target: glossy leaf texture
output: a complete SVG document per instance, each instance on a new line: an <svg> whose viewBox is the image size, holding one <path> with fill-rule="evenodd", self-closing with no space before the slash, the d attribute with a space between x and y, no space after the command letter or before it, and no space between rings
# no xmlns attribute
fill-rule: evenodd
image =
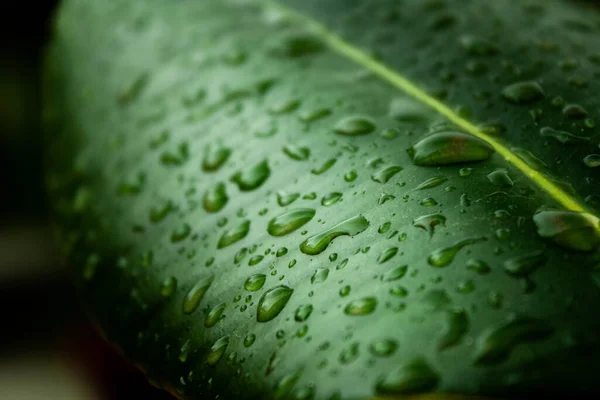
<svg viewBox="0 0 600 400"><path fill-rule="evenodd" d="M405 0L401 1L294 0L268 1L206 0L202 1L122 0L95 2L65 0L57 15L46 64L44 114L47 144L47 186L55 217L57 237L88 310L105 337L145 372L151 382L181 398L284 399L358 399L432 392L495 396L598 392L600 277L598 245L598 195L600 84L600 13L594 8L566 1Z"/></svg>

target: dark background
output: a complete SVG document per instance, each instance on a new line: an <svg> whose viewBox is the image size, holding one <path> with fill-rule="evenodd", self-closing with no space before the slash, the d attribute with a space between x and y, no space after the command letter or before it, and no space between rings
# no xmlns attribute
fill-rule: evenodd
<svg viewBox="0 0 600 400"><path fill-rule="evenodd" d="M42 0L38 2L4 2L0 7L0 273L0 311L3 319L0 325L0 399L7 400L58 399L62 400L167 399L171 397L146 383L143 377L120 359L113 350L98 337L87 321L80 307L74 291L53 247L44 193L42 172L43 158L40 113L41 90L39 80L44 47L49 35L51 14L57 1Z"/></svg>

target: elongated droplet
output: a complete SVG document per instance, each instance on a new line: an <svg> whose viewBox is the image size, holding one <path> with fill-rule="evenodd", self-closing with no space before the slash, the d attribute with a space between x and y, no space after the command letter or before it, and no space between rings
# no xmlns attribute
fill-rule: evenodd
<svg viewBox="0 0 600 400"><path fill-rule="evenodd" d="M315 216L315 210L306 208L292 210L278 216L270 221L268 225L268 233L273 236L284 236L298 229L310 221Z"/></svg>
<svg viewBox="0 0 600 400"><path fill-rule="evenodd" d="M471 54L479 56L487 56L496 54L498 50L494 43L491 42L486 39L477 36L471 35L464 35L459 38L460 45Z"/></svg>
<svg viewBox="0 0 600 400"><path fill-rule="evenodd" d="M295 315L295 321L300 322L304 322L308 319L311 314L313 310L313 306L309 304L299 306L296 310Z"/></svg>
<svg viewBox="0 0 600 400"><path fill-rule="evenodd" d="M543 169L548 167L548 165L528 150L516 147L510 149L515 154L529 166L534 169L539 170Z"/></svg>
<svg viewBox="0 0 600 400"><path fill-rule="evenodd" d="M333 192L324 196L321 201L321 205L326 206L330 206L338 202L342 197L342 193L338 192Z"/></svg>
<svg viewBox="0 0 600 400"><path fill-rule="evenodd" d="M582 163L583 161L584 165L590 168L595 168L600 167L600 154L590 154L583 158Z"/></svg>
<svg viewBox="0 0 600 400"><path fill-rule="evenodd" d="M247 291L251 291L252 292L260 290L263 287L266 280L266 275L262 274L254 274L249 277L245 282L244 287Z"/></svg>
<svg viewBox="0 0 600 400"><path fill-rule="evenodd" d="M175 291L177 287L177 280L175 277L171 276L162 281L160 291L161 291L161 295L166 298L170 297Z"/></svg>
<svg viewBox="0 0 600 400"><path fill-rule="evenodd" d="M196 284L191 288L184 298L183 303L182 309L184 314L190 314L194 312L198 307L203 297L213 282L214 276L210 275L202 278L198 280Z"/></svg>
<svg viewBox="0 0 600 400"><path fill-rule="evenodd" d="M279 206L284 207L288 205L289 205L295 201L300 197L300 193L287 193L282 191L278 191L276 195Z"/></svg>
<svg viewBox="0 0 600 400"><path fill-rule="evenodd" d="M215 365L222 357L229 343L229 335L227 335L222 337L215 342L211 348L207 357L207 364L211 365Z"/></svg>
<svg viewBox="0 0 600 400"><path fill-rule="evenodd" d="M371 176L371 179L376 182L384 184L388 182L391 178L403 169L403 168L397 165L392 165L383 168Z"/></svg>
<svg viewBox="0 0 600 400"><path fill-rule="evenodd" d="M228 230L224 232L219 241L217 247L219 249L226 247L235 243L245 238L248 233L250 229L250 220L243 220L239 225Z"/></svg>
<svg viewBox="0 0 600 400"><path fill-rule="evenodd" d="M513 186L514 184L513 180L509 177L507 169L499 168L487 175L488 180L493 184L500 187L508 188Z"/></svg>
<svg viewBox="0 0 600 400"><path fill-rule="evenodd" d="M380 339L382 340L377 340L371 343L369 347L369 350L371 354L377 357L387 357L393 354L396 350L398 346L397 342L392 339Z"/></svg>
<svg viewBox="0 0 600 400"><path fill-rule="evenodd" d="M538 234L542 237L550 239L561 246L572 250L583 251L590 251L596 248L600 242L600 219L590 214L567 211L543 211L534 215L533 219L536 225Z"/></svg>
<svg viewBox="0 0 600 400"><path fill-rule="evenodd" d="M204 326L208 328L209 328L215 325L220 319L226 307L226 303L220 303L213 307L209 312L206 317L204 321Z"/></svg>
<svg viewBox="0 0 600 400"><path fill-rule="evenodd" d="M459 251L460 250L468 245L470 245L488 240L484 237L479 237L477 238L470 238L457 242L453 245L448 247L441 248L434 251L430 254L428 258L428 262L431 266L436 267L444 267L448 266L452 262Z"/></svg>
<svg viewBox="0 0 600 400"><path fill-rule="evenodd" d="M324 282L327 278L329 274L329 269L327 268L318 268L314 273L311 278L311 283L313 284L320 283Z"/></svg>
<svg viewBox="0 0 600 400"><path fill-rule="evenodd" d="M281 285L270 289L263 294L258 302L257 315L257 322L267 322L275 318L283 309L289 300L293 293L293 289L283 285Z"/></svg>
<svg viewBox="0 0 600 400"><path fill-rule="evenodd" d="M524 81L520 82L514 83L505 87L502 91L503 97L510 102L521 105L533 103L543 99L545 96L544 92L540 84L534 81Z"/></svg>
<svg viewBox="0 0 600 400"><path fill-rule="evenodd" d="M299 107L300 101L296 99L286 99L275 104L269 108L269 113L276 115L283 114L291 112L295 110Z"/></svg>
<svg viewBox="0 0 600 400"><path fill-rule="evenodd" d="M345 314L353 316L361 316L370 314L374 312L376 308L377 304L377 299L374 297L365 297L351 302L346 306L344 310Z"/></svg>
<svg viewBox="0 0 600 400"><path fill-rule="evenodd" d="M266 160L265 160L247 169L238 172L232 176L231 180L238 185L239 191L251 191L256 189L262 185L269 177L271 172L268 164Z"/></svg>
<svg viewBox="0 0 600 400"><path fill-rule="evenodd" d="M375 123L371 120L367 118L360 116L351 116L353 117L348 117L341 120L334 126L334 132L341 135L348 136L356 136L365 135L370 133L374 131L376 127Z"/></svg>
<svg viewBox="0 0 600 400"><path fill-rule="evenodd" d="M312 122L318 120L327 116L331 115L332 111L330 109L326 108L320 108L312 110L301 112L299 115L299 119L304 122Z"/></svg>
<svg viewBox="0 0 600 400"><path fill-rule="evenodd" d="M294 160L299 161L304 161L308 159L310 155L310 151L308 147L304 147L293 145L288 145L283 148L284 153L289 157Z"/></svg>
<svg viewBox="0 0 600 400"><path fill-rule="evenodd" d="M226 192L226 188L224 183L218 182L213 186L206 190L203 199L203 206L206 211L211 213L215 213L221 210L228 202L229 198Z"/></svg>
<svg viewBox="0 0 600 400"><path fill-rule="evenodd" d="M354 236L364 231L369 226L369 222L362 215L358 215L342 222L318 234L308 238L300 245L300 249L304 254L313 255L317 255L324 251L335 238L342 235Z"/></svg>
<svg viewBox="0 0 600 400"><path fill-rule="evenodd" d="M575 145L589 142L590 138L575 135L569 132L556 130L550 127L543 127L540 131L540 135L544 137L549 137L555 140L561 144L571 145Z"/></svg>
<svg viewBox="0 0 600 400"><path fill-rule="evenodd" d="M377 382L376 387L377 393L384 395L392 395L422 393L430 391L436 387L440 379L439 375L430 366L424 359L418 358L410 361L393 370Z"/></svg>
<svg viewBox="0 0 600 400"><path fill-rule="evenodd" d="M433 188L438 186L442 184L448 180L449 179L442 177L438 176L429 179L419 184L415 190L421 190Z"/></svg>
<svg viewBox="0 0 600 400"><path fill-rule="evenodd" d="M412 159L415 165L426 166L443 165L468 162L479 161L488 159L494 151L492 147L482 140L470 135L459 132L440 132L429 136L421 140L408 150L408 152Z"/></svg>
<svg viewBox="0 0 600 400"><path fill-rule="evenodd" d="M438 348L441 350L454 346L460 342L460 341L469 330L469 321L467 313L463 309L457 308L459 309L451 310L446 312L446 326L438 342Z"/></svg>
<svg viewBox="0 0 600 400"><path fill-rule="evenodd" d="M435 227L439 225L445 225L446 217L441 214L437 213L435 214L430 214L421 216L413 220L413 226L420 228L424 230L428 233L431 238L435 231Z"/></svg>
<svg viewBox="0 0 600 400"><path fill-rule="evenodd" d="M525 317L518 317L510 321L486 331L477 339L477 349L475 355L475 364L496 364L506 360L517 345L524 342L537 341L545 339L549 337L553 334L553 328L546 323L537 319Z"/></svg>
<svg viewBox="0 0 600 400"><path fill-rule="evenodd" d="M402 278L406 275L408 269L408 265L404 265L397 267L387 272L382 276L382 280L385 282L389 282L401 279Z"/></svg>
<svg viewBox="0 0 600 400"><path fill-rule="evenodd" d="M376 261L380 264L384 263L388 261L394 257L398 252L398 248L396 247L391 247L382 251L382 252Z"/></svg>
<svg viewBox="0 0 600 400"><path fill-rule="evenodd" d="M322 164L318 167L311 170L311 173L315 175L320 175L326 172L337 162L337 158L332 158L327 160Z"/></svg>
<svg viewBox="0 0 600 400"><path fill-rule="evenodd" d="M231 149L220 144L215 144L211 145L207 145L204 150L204 154L202 163L202 167L204 171L208 172L212 172L218 170L228 159L231 154Z"/></svg>
<svg viewBox="0 0 600 400"><path fill-rule="evenodd" d="M529 253L509 259L504 264L504 270L510 275L516 277L526 277L535 270L546 262L547 258L542 251L534 251Z"/></svg>

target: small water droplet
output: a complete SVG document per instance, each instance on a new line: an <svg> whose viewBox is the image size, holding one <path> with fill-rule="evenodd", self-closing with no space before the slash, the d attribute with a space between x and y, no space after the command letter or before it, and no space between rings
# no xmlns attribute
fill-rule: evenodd
<svg viewBox="0 0 600 400"><path fill-rule="evenodd" d="M321 205L326 206L330 206L338 202L342 197L342 193L338 192L333 192L324 196L321 201Z"/></svg>
<svg viewBox="0 0 600 400"><path fill-rule="evenodd" d="M446 221L446 217L441 214L437 213L435 214L431 214L420 216L413 220L413 226L423 229L428 233L431 238L435 231L436 226L441 225L445 225Z"/></svg>
<svg viewBox="0 0 600 400"><path fill-rule="evenodd" d="M374 312L376 308L377 304L377 299L373 297L365 297L351 302L346 306L344 310L345 314L355 316L361 316L370 314Z"/></svg>
<svg viewBox="0 0 600 400"><path fill-rule="evenodd" d="M256 335L252 334L247 334L244 339L243 343L245 348L251 347L254 343L256 339Z"/></svg>
<svg viewBox="0 0 600 400"><path fill-rule="evenodd" d="M229 335L226 335L217 340L210 349L209 353L206 361L208 365L213 365L217 364L222 357L229 343Z"/></svg>
<svg viewBox="0 0 600 400"><path fill-rule="evenodd" d="M299 115L299 119L303 122L313 122L328 116L332 114L331 110L327 108L318 108L309 111L305 111L300 113Z"/></svg>
<svg viewBox="0 0 600 400"><path fill-rule="evenodd" d="M369 347L369 350L372 355L378 357L387 357L392 355L397 349L398 345L396 341L392 339L379 339L381 340L376 340L371 343Z"/></svg>
<svg viewBox="0 0 600 400"><path fill-rule="evenodd" d="M206 316L206 317L204 321L204 325L207 329L215 325L221 318L226 307L226 303L220 303L213 307Z"/></svg>
<svg viewBox="0 0 600 400"><path fill-rule="evenodd" d="M195 285L190 289L184 298L182 308L184 314L190 314L194 312L198 307L202 299L209 288L213 282L214 276L209 275L199 279Z"/></svg>
<svg viewBox="0 0 600 400"><path fill-rule="evenodd" d="M226 147L219 143L217 144L208 145L204 148L204 152L202 164L202 169L207 172L213 172L219 169L228 159L232 152L230 148Z"/></svg>
<svg viewBox="0 0 600 400"><path fill-rule="evenodd" d="M350 116L338 121L334 127L334 132L340 135L349 136L354 136L365 135L370 133L374 131L376 127L375 123L371 120L365 117L359 116Z"/></svg>
<svg viewBox="0 0 600 400"><path fill-rule="evenodd" d="M436 373L424 359L418 358L407 362L393 370L377 382L376 387L377 393L384 395L408 394L421 393L430 391L436 387L440 379L439 375Z"/></svg>
<svg viewBox="0 0 600 400"><path fill-rule="evenodd" d="M295 201L300 197L300 193L287 193L282 191L278 191L276 195L279 206L284 207L289 205Z"/></svg>
<svg viewBox="0 0 600 400"><path fill-rule="evenodd" d="M160 289L160 292L163 297L167 298L173 295L177 287L177 279L173 276L169 277L168 277L162 281Z"/></svg>
<svg viewBox="0 0 600 400"><path fill-rule="evenodd" d="M295 315L295 321L300 322L304 322L308 319L311 314L313 310L313 306L309 304L299 306L296 310Z"/></svg>
<svg viewBox="0 0 600 400"><path fill-rule="evenodd" d="M389 230L391 226L391 222L389 221L388 221L384 223L378 228L378 233L383 234L387 233Z"/></svg>
<svg viewBox="0 0 600 400"><path fill-rule="evenodd" d="M516 277L526 277L537 268L545 264L547 258L542 251L535 251L515 257L504 262L504 270L510 275Z"/></svg>
<svg viewBox="0 0 600 400"><path fill-rule="evenodd" d="M499 168L492 172L487 175L488 180L493 184L500 187L508 188L513 186L514 184L513 180L509 177L507 169Z"/></svg>
<svg viewBox="0 0 600 400"><path fill-rule="evenodd" d="M297 109L300 105L300 101L297 99L286 99L281 101L280 101L273 105L268 110L270 114L276 115L289 113Z"/></svg>
<svg viewBox="0 0 600 400"><path fill-rule="evenodd" d="M401 279L402 278L406 275L408 269L408 265L404 265L397 267L387 272L382 276L382 280L385 282L389 282Z"/></svg>
<svg viewBox="0 0 600 400"><path fill-rule="evenodd" d="M358 176L356 171L355 170L351 170L344 175L344 180L347 182L353 182L357 177Z"/></svg>
<svg viewBox="0 0 600 400"><path fill-rule="evenodd" d="M467 269L471 270L478 273L479 274L483 275L488 273L492 270L491 269L487 263L481 260L477 259L469 259L466 264Z"/></svg>
<svg viewBox="0 0 600 400"><path fill-rule="evenodd" d="M248 291L252 292L260 290L263 287L266 280L266 275L262 274L253 274L245 281L244 288Z"/></svg>
<svg viewBox="0 0 600 400"><path fill-rule="evenodd" d="M377 260L378 263L381 264L386 262L393 258L398 252L398 248L396 247L389 247L391 248L384 249L379 256Z"/></svg>
<svg viewBox="0 0 600 400"><path fill-rule="evenodd" d="M324 251L335 238L342 235L354 236L364 231L369 225L369 223L361 214L341 222L338 224L318 234L308 238L300 245L300 249L304 254L313 255L317 255Z"/></svg>
<svg viewBox="0 0 600 400"><path fill-rule="evenodd" d="M600 166L600 154L590 154L585 157L582 161L586 167L592 168L596 168Z"/></svg>
<svg viewBox="0 0 600 400"><path fill-rule="evenodd" d="M221 182L218 182L208 189L206 191L203 198L203 206L206 211L211 213L215 213L221 210L227 203L229 199L226 190L225 184Z"/></svg>
<svg viewBox="0 0 600 400"><path fill-rule="evenodd" d="M263 294L258 302L257 317L257 322L267 322L275 318L283 309L289 300L293 293L293 289L283 285L281 285L270 289Z"/></svg>
<svg viewBox="0 0 600 400"><path fill-rule="evenodd" d="M221 237L217 245L217 248L220 249L231 245L245 238L248 233L250 229L250 220L244 220L238 225L224 232Z"/></svg>
<svg viewBox="0 0 600 400"><path fill-rule="evenodd" d="M479 56L489 56L498 53L498 49L495 44L488 40L481 37L476 36L472 35L464 35L459 38L460 45L471 54Z"/></svg>
<svg viewBox="0 0 600 400"><path fill-rule="evenodd" d="M251 191L256 189L262 185L267 180L271 173L269 166L266 160L265 160L245 170L237 172L232 176L231 181L237 184L240 191Z"/></svg>
<svg viewBox="0 0 600 400"><path fill-rule="evenodd" d="M505 99L515 104L519 104L520 105L533 103L543 99L545 96L544 92L540 84L534 81L522 81L507 86L502 90L502 94Z"/></svg>
<svg viewBox="0 0 600 400"><path fill-rule="evenodd" d="M386 167L385 167L375 173L371 177L371 179L376 182L384 184L388 182L391 178L399 172L403 170L403 168L397 165L391 165Z"/></svg>
<svg viewBox="0 0 600 400"><path fill-rule="evenodd" d="M288 211L274 218L269 222L267 231L270 235L279 237L286 235L298 229L310 221L315 216L315 210L307 208L301 208Z"/></svg>
<svg viewBox="0 0 600 400"><path fill-rule="evenodd" d="M311 170L311 173L315 175L320 175L324 173L330 169L337 161L337 159L336 158L332 158L327 160L320 166Z"/></svg>
<svg viewBox="0 0 600 400"><path fill-rule="evenodd" d="M314 273L311 278L311 283L313 284L320 283L324 282L327 278L329 274L329 269L327 268L318 268Z"/></svg>
<svg viewBox="0 0 600 400"><path fill-rule="evenodd" d="M438 203L435 199L432 198L432 197L428 197L423 199L418 203L422 206L427 207L433 207L439 204Z"/></svg>
<svg viewBox="0 0 600 400"><path fill-rule="evenodd" d="M439 132L424 138L413 146L408 151L415 165L426 166L445 165L450 164L485 160L489 158L493 152L493 148L482 140L470 135L459 132Z"/></svg>
<svg viewBox="0 0 600 400"><path fill-rule="evenodd" d="M439 176L438 176L428 179L420 184L419 184L415 190L421 190L433 188L438 186L442 184L448 180L447 178Z"/></svg>
<svg viewBox="0 0 600 400"><path fill-rule="evenodd" d="M308 159L310 155L310 149L307 147L303 147L295 145L286 145L283 149L284 153L289 157L294 160L299 161L304 161Z"/></svg>

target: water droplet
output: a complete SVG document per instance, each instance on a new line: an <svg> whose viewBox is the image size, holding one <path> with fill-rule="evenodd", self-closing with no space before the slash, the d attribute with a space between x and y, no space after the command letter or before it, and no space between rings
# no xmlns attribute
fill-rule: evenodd
<svg viewBox="0 0 600 400"><path fill-rule="evenodd" d="M446 312L446 325L441 337L438 342L438 349L442 350L454 346L460 342L460 341L469 330L470 325L467 313L463 309L457 308L459 309L450 310Z"/></svg>
<svg viewBox="0 0 600 400"><path fill-rule="evenodd" d="M536 269L544 264L547 259L545 255L542 251L534 251L529 253L509 259L504 264L504 270L510 275L516 277L526 277Z"/></svg>
<svg viewBox="0 0 600 400"><path fill-rule="evenodd" d="M183 225L172 232L170 239L172 243L176 243L180 242L184 240L189 236L191 232L191 228L188 224L184 223Z"/></svg>
<svg viewBox="0 0 600 400"><path fill-rule="evenodd" d="M353 316L361 316L370 314L374 312L376 308L377 304L377 299L373 297L365 297L351 302L346 306L344 310L345 314Z"/></svg>
<svg viewBox="0 0 600 400"><path fill-rule="evenodd" d="M213 282L214 276L210 275L200 278L195 285L190 289L184 298L182 308L184 314L190 314L194 312L198 307L203 297Z"/></svg>
<svg viewBox="0 0 600 400"><path fill-rule="evenodd" d="M300 197L300 193L289 193L289 194L282 191L278 191L276 195L279 206L284 207L288 205L289 205L295 201Z"/></svg>
<svg viewBox="0 0 600 400"><path fill-rule="evenodd" d="M430 116L430 111L421 103L407 97L400 97L392 100L389 107L389 116L394 119L400 122L411 123L416 123L426 121Z"/></svg>
<svg viewBox="0 0 600 400"><path fill-rule="evenodd" d="M229 343L229 335L226 335L217 340L213 345L210 350L206 361L208 365L215 365L222 357Z"/></svg>
<svg viewBox="0 0 600 400"><path fill-rule="evenodd" d="M600 220L596 217L590 214L567 211L542 211L535 214L533 218L536 225L538 234L542 237L551 239L559 245L572 250L585 251L590 251L596 248L600 242Z"/></svg>
<svg viewBox="0 0 600 400"><path fill-rule="evenodd" d="M355 342L348 345L350 346L346 348L341 351L339 358L340 363L346 365L351 363L358 359L359 355L360 355L359 348L359 343Z"/></svg>
<svg viewBox="0 0 600 400"><path fill-rule="evenodd" d="M471 54L479 56L488 56L496 54L498 52L498 48L491 42L486 39L477 36L471 35L464 35L459 38L460 45Z"/></svg>
<svg viewBox="0 0 600 400"><path fill-rule="evenodd" d="M432 166L485 160L489 158L493 152L492 147L482 140L467 134L456 132L440 132L429 136L421 140L408 150L414 164L422 166Z"/></svg>
<svg viewBox="0 0 600 400"><path fill-rule="evenodd" d="M204 152L202 164L202 169L207 172L213 172L219 169L228 159L232 152L230 148L226 147L219 143L220 144L216 144L208 145L204 148Z"/></svg>
<svg viewBox="0 0 600 400"><path fill-rule="evenodd" d="M590 154L585 157L582 161L584 165L590 168L595 168L600 166L600 154Z"/></svg>
<svg viewBox="0 0 600 400"><path fill-rule="evenodd" d="M187 340L182 346L180 349L179 353L178 358L180 362L184 363L187 361L189 354L191 350L191 345L189 340Z"/></svg>
<svg viewBox="0 0 600 400"><path fill-rule="evenodd" d="M240 191L251 191L256 189L262 185L269 177L271 172L268 164L266 160L265 160L245 170L238 172L232 176L231 181L237 184Z"/></svg>
<svg viewBox="0 0 600 400"><path fill-rule="evenodd" d="M227 194L225 184L218 182L208 189L206 191L203 198L203 206L206 211L211 213L215 213L221 210L227 203L229 199Z"/></svg>
<svg viewBox="0 0 600 400"><path fill-rule="evenodd" d="M314 273L311 278L311 283L313 284L320 283L324 282L327 278L329 273L329 269L327 268L318 268Z"/></svg>
<svg viewBox="0 0 600 400"><path fill-rule="evenodd" d="M318 234L308 238L300 245L300 249L304 254L313 255L317 255L324 251L335 238L342 235L354 236L364 231L369 225L369 223L361 214L341 222L338 224Z"/></svg>
<svg viewBox="0 0 600 400"><path fill-rule="evenodd" d="M566 104L562 110L563 115L571 119L585 119L588 115L588 113L586 109L581 106L577 104Z"/></svg>
<svg viewBox="0 0 600 400"><path fill-rule="evenodd" d="M331 115L332 111L330 109L326 108L319 108L313 110L301 112L299 116L300 120L307 123L309 122L313 122L320 119L325 117Z"/></svg>
<svg viewBox="0 0 600 400"><path fill-rule="evenodd" d="M445 225L446 221L446 217L441 214L437 213L435 214L431 214L420 216L413 220L413 226L423 229L428 233L431 238L435 231L435 227L439 225Z"/></svg>
<svg viewBox="0 0 600 400"><path fill-rule="evenodd" d="M205 320L204 321L204 327L209 328L213 326L221 319L223 312L224 311L226 307L226 303L220 303L213 307L206 316Z"/></svg>
<svg viewBox="0 0 600 400"><path fill-rule="evenodd" d="M321 201L321 205L326 206L330 206L338 202L342 197L342 193L338 192L333 192L324 196Z"/></svg>
<svg viewBox="0 0 600 400"><path fill-rule="evenodd" d="M150 211L150 221L153 223L157 223L161 221L167 217L170 213L174 211L174 206L171 201L167 201L158 207L153 207Z"/></svg>
<svg viewBox="0 0 600 400"><path fill-rule="evenodd" d="M438 205L438 202L434 199L430 197L429 197L422 199L419 204L422 206L427 207L432 207Z"/></svg>
<svg viewBox="0 0 600 400"><path fill-rule="evenodd" d="M383 138L388 140L392 140L398 137L399 133L399 132L397 129L393 128L386 128L380 132L380 136Z"/></svg>
<svg viewBox="0 0 600 400"><path fill-rule="evenodd" d="M274 54L287 57L294 58L304 57L315 54L323 50L324 46L320 39L312 35L305 33L295 33L284 38L276 49L273 50Z"/></svg>
<svg viewBox="0 0 600 400"><path fill-rule="evenodd" d="M266 275L262 274L253 274L245 281L244 288L248 291L252 292L260 290L263 286L265 282L266 278Z"/></svg>
<svg viewBox="0 0 600 400"><path fill-rule="evenodd" d="M83 280L88 281L92 280L96 272L96 270L100 262L100 258L97 254L91 253L87 258L85 264L83 268Z"/></svg>
<svg viewBox="0 0 600 400"><path fill-rule="evenodd" d="M295 321L300 322L304 322L308 319L311 314L313 310L313 306L309 304L305 304L307 305L302 305L297 308L295 314Z"/></svg>
<svg viewBox="0 0 600 400"><path fill-rule="evenodd" d="M391 248L384 249L379 256L377 260L378 263L381 264L386 262L395 256L398 252L398 248L396 247L389 247Z"/></svg>
<svg viewBox="0 0 600 400"><path fill-rule="evenodd" d="M543 127L540 131L540 135L544 137L549 137L553 139L562 144L572 145L585 143L589 142L589 138L585 137L577 136L568 132L556 130L552 128L548 127Z"/></svg>
<svg viewBox="0 0 600 400"><path fill-rule="evenodd" d="M426 392L430 391L436 387L440 379L439 375L434 371L424 359L417 358L410 361L393 370L377 382L376 386L376 390L378 394L386 395L409 394Z"/></svg>
<svg viewBox="0 0 600 400"><path fill-rule="evenodd" d="M272 219L268 225L268 233L273 236L284 236L298 229L310 221L315 216L315 210L307 208L301 208L288 211Z"/></svg>
<svg viewBox="0 0 600 400"><path fill-rule="evenodd" d="M287 254L288 253L288 249L285 247L281 247L276 251L276 255L277 257L281 257Z"/></svg>
<svg viewBox="0 0 600 400"><path fill-rule="evenodd" d="M454 244L450 246L438 249L434 251L430 254L428 258L428 262L431 266L436 267L444 267L448 266L452 262L459 251L466 246L485 241L488 240L484 237L479 237L475 238L469 238L459 241Z"/></svg>
<svg viewBox="0 0 600 400"><path fill-rule="evenodd" d="M283 309L292 295L293 289L283 285L281 285L270 289L263 294L258 302L257 317L257 322L267 322L275 318Z"/></svg>
<svg viewBox="0 0 600 400"><path fill-rule="evenodd" d="M371 343L369 347L369 350L372 355L378 357L387 357L392 355L397 349L398 345L396 341L392 339L379 339L381 340L376 340Z"/></svg>
<svg viewBox="0 0 600 400"><path fill-rule="evenodd" d="M355 170L351 170L344 175L344 180L347 182L353 182L357 177L358 176L356 171Z"/></svg>
<svg viewBox="0 0 600 400"><path fill-rule="evenodd" d="M483 275L488 273L492 270L491 269L487 263L481 260L477 259L469 259L466 264L467 269L471 270L478 273L479 274Z"/></svg>
<svg viewBox="0 0 600 400"><path fill-rule="evenodd" d="M161 295L166 298L170 297L175 291L177 287L177 279L173 276L169 277L168 277L162 281L161 285L160 290Z"/></svg>
<svg viewBox="0 0 600 400"><path fill-rule="evenodd" d="M167 151L163 152L160 157L160 163L166 166L180 166L184 164L189 158L189 147L187 143L181 143L177 148L176 152Z"/></svg>
<svg viewBox="0 0 600 400"><path fill-rule="evenodd" d="M449 179L440 176L436 176L429 179L423 182L419 185L417 187L415 190L422 190L436 187L442 184L448 180Z"/></svg>
<svg viewBox="0 0 600 400"><path fill-rule="evenodd" d="M348 136L356 136L368 134L374 131L376 127L375 123L371 120L365 117L359 116L350 116L338 121L334 127L334 132L341 135Z"/></svg>
<svg viewBox="0 0 600 400"><path fill-rule="evenodd" d="M298 161L304 161L308 159L310 155L310 149L307 147L303 147L295 145L286 145L283 149L284 153L291 158Z"/></svg>
<svg viewBox="0 0 600 400"><path fill-rule="evenodd" d="M378 233L383 234L387 233L389 230L391 226L391 222L389 221L388 221L384 223L378 228Z"/></svg>
<svg viewBox="0 0 600 400"><path fill-rule="evenodd" d="M238 225L230 229L225 231L222 235L218 243L217 248L220 249L231 245L245 238L248 233L250 229L250 220L244 220Z"/></svg>
<svg viewBox="0 0 600 400"><path fill-rule="evenodd" d="M280 379L278 381L275 387L274 399L278 400L285 399L289 398L289 394L292 390L296 384L300 377L300 372L294 372L284 376Z"/></svg>
<svg viewBox="0 0 600 400"><path fill-rule="evenodd" d="M348 285L347 285L343 287L339 290L339 293L340 297L345 297L349 295L351 290L351 287Z"/></svg>
<svg viewBox="0 0 600 400"><path fill-rule="evenodd" d="M245 348L251 347L254 343L256 339L256 335L252 334L247 334L244 339L243 343Z"/></svg>
<svg viewBox="0 0 600 400"><path fill-rule="evenodd" d="M261 262L264 258L264 256L262 255L256 255L252 257L251 257L248 263L249 266L253 266Z"/></svg>
<svg viewBox="0 0 600 400"><path fill-rule="evenodd" d="M399 172L403 170L403 168L397 165L391 165L386 167L385 167L375 173L371 177L371 179L376 182L384 184L388 182L391 178Z"/></svg>
<svg viewBox="0 0 600 400"><path fill-rule="evenodd" d="M534 81L525 81L521 82L517 82L507 86L502 90L502 94L505 99L515 104L528 104L536 102L543 99L545 96L544 92L540 84Z"/></svg>
<svg viewBox="0 0 600 400"><path fill-rule="evenodd" d="M523 342L537 341L545 339L549 337L553 334L553 328L546 323L537 319L525 317L517 317L517 318L487 330L477 339L477 349L475 355L475 364L496 364L506 360L517 345Z"/></svg>
<svg viewBox="0 0 600 400"><path fill-rule="evenodd" d="M332 158L327 160L320 166L311 170L311 173L315 175L320 175L324 173L330 169L337 161L337 159L336 158Z"/></svg>
<svg viewBox="0 0 600 400"><path fill-rule="evenodd" d="M522 160L530 167L537 170L540 170L548 167L548 165L528 150L516 147L510 149L515 154Z"/></svg>
<svg viewBox="0 0 600 400"><path fill-rule="evenodd" d="M492 172L487 175L488 180L493 184L497 186L502 187L508 188L513 186L514 184L513 180L509 177L507 169L499 168Z"/></svg>
<svg viewBox="0 0 600 400"><path fill-rule="evenodd" d="M280 101L269 108L269 113L275 115L284 114L289 113L297 109L300 105L300 101L297 99L285 99L287 100Z"/></svg>
<svg viewBox="0 0 600 400"><path fill-rule="evenodd" d="M408 265L404 265L397 267L387 272L382 276L382 280L385 282L389 282L401 279L402 278L406 275L408 269Z"/></svg>

